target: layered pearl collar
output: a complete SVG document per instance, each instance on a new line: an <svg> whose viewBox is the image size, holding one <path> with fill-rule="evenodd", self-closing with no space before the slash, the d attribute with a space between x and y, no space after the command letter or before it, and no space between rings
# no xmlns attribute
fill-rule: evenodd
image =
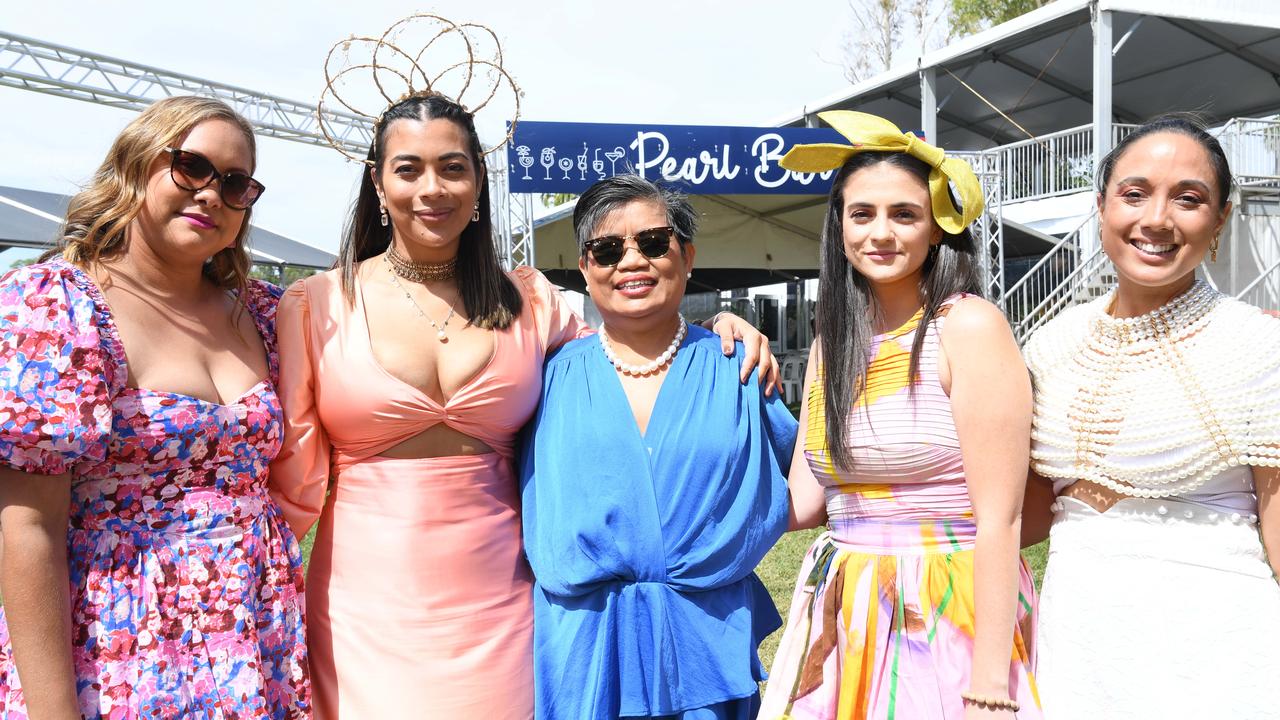
<svg viewBox="0 0 1280 720"><path fill-rule="evenodd" d="M1164 497L1188 494L1228 467L1236 465L1280 465L1280 323L1249 306L1223 296L1199 280L1189 290L1153 312L1135 318L1115 319L1106 314L1115 294L1065 312L1034 335L1024 351L1036 385L1032 463L1037 472L1049 478L1089 480L1131 497Z"/></svg>
<svg viewBox="0 0 1280 720"><path fill-rule="evenodd" d="M1113 318L1105 311L1092 314L1092 329L1099 342L1119 349L1130 345L1129 350L1141 351L1146 349L1143 344L1168 340L1177 341L1194 334L1200 327L1215 304L1224 297L1202 280L1196 280L1190 288L1164 305L1146 314L1129 318ZM1109 308L1116 302L1114 289L1102 299L1102 308Z"/></svg>

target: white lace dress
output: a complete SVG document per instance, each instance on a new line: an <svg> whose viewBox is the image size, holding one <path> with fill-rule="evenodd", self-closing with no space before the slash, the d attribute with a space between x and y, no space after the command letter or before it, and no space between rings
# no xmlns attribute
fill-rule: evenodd
<svg viewBox="0 0 1280 720"><path fill-rule="evenodd" d="M1280 718L1280 588L1265 557L1259 533L1252 467L1280 465L1280 322L1199 284L1155 313L1130 320L1115 320L1106 315L1112 296L1070 310L1038 332L1027 345L1026 357L1037 388L1032 465L1060 491L1078 479L1088 479L1127 495L1102 514L1077 499L1057 498L1048 565L1041 594L1037 677L1047 720Z"/></svg>

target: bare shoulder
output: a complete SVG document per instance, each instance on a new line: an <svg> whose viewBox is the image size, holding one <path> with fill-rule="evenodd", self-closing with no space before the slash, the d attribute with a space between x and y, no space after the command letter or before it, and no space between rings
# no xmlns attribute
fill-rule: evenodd
<svg viewBox="0 0 1280 720"><path fill-rule="evenodd" d="M1012 331L1006 318L1000 309L988 300L976 297L967 297L957 301L951 305L941 332L942 340L950 346L988 345L996 341L1013 343Z"/></svg>

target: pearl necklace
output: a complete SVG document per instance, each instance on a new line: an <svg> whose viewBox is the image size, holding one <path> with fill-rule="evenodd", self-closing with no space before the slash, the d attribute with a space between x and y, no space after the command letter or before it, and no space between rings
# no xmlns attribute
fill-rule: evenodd
<svg viewBox="0 0 1280 720"><path fill-rule="evenodd" d="M644 365L634 365L623 363L613 349L609 341L605 327L602 326L598 334L601 346L606 357L621 374L637 377L647 376L655 373L670 362L674 357L687 332L687 326L683 316L678 315L679 324L673 340L659 357Z"/></svg>
<svg viewBox="0 0 1280 720"><path fill-rule="evenodd" d="M1119 320L1106 314L1115 294L1068 311L1033 336L1024 351L1036 385L1032 465L1044 477L1088 480L1129 497L1152 498L1188 495L1229 467L1243 465L1280 466L1280 324L1251 307L1222 296L1203 282L1147 315Z"/></svg>

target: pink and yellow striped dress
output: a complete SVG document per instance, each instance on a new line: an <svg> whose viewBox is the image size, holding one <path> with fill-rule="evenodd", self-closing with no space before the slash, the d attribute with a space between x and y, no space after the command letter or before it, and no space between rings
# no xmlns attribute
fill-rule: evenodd
<svg viewBox="0 0 1280 720"><path fill-rule="evenodd" d="M855 471L840 472L828 458L821 367L810 391L804 453L815 476L825 488L829 527L808 550L801 568L784 635L770 675L760 718L867 720L945 720L964 717L961 693L968 688L974 635L973 551L976 533L950 401L938 378L938 335L945 319L941 313L926 331L913 394L910 390L909 365L911 348L922 312L902 326L872 339L866 391L851 407L850 435ZM1032 672L1035 595L1030 570L1021 563L1018 620L1010 666L1010 694L1022 705L1018 718L1041 718Z"/></svg>

